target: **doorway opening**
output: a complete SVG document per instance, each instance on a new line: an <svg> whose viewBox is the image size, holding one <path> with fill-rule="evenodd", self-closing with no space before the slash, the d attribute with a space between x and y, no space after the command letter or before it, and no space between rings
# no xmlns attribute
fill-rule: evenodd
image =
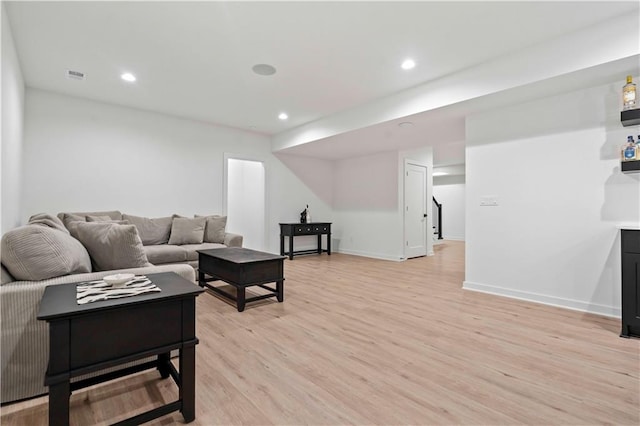
<svg viewBox="0 0 640 426"><path fill-rule="evenodd" d="M227 231L243 235L243 247L258 250L265 251L266 209L265 204L266 200L265 193L265 166L263 161L243 159L225 155L225 181L224 210L227 216Z"/></svg>

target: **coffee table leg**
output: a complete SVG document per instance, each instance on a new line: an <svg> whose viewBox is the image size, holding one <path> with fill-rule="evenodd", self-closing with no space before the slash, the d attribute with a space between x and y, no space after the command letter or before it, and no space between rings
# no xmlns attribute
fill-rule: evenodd
<svg viewBox="0 0 640 426"><path fill-rule="evenodd" d="M164 353L158 355L158 367L157 367L160 374L163 379L168 378L170 375L169 362L170 364L170 353Z"/></svg>
<svg viewBox="0 0 640 426"><path fill-rule="evenodd" d="M186 423L192 422L195 418L195 346L191 346L180 349L180 377L181 381L180 390L180 398L182 401L182 414Z"/></svg>
<svg viewBox="0 0 640 426"><path fill-rule="evenodd" d="M283 302L284 300L284 281L281 280L276 282L277 298L278 302Z"/></svg>
<svg viewBox="0 0 640 426"><path fill-rule="evenodd" d="M245 308L245 287L239 287L241 286L237 287L237 297L236 295L237 303L237 308L238 312L243 312Z"/></svg>
<svg viewBox="0 0 640 426"><path fill-rule="evenodd" d="M65 425L69 425L69 409L70 387L69 381L67 380L62 382L50 385L49 388L49 426Z"/></svg>
<svg viewBox="0 0 640 426"><path fill-rule="evenodd" d="M204 287L205 281L205 274L199 268L198 271L198 284L200 287Z"/></svg>

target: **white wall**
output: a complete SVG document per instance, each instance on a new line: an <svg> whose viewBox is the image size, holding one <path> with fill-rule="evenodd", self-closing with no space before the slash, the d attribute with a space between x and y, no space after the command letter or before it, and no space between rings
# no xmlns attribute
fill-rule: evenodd
<svg viewBox="0 0 640 426"><path fill-rule="evenodd" d="M640 175L625 175L620 172L619 150L627 135L640 133L639 128L623 128L619 121L621 80L605 86L587 89L473 116L467 119L466 186L466 288L489 292L613 316L620 316L620 238L616 225L622 222L640 223ZM493 207L480 207L480 200L485 196L496 197L500 205Z"/></svg>
<svg viewBox="0 0 640 426"><path fill-rule="evenodd" d="M465 183L456 183L454 184L444 184L442 185L434 184L434 196L438 202L442 204L442 233L443 239L450 240L465 240ZM433 209L436 209L434 205Z"/></svg>
<svg viewBox="0 0 640 426"><path fill-rule="evenodd" d="M401 250L402 228L399 220L398 193L399 171L397 150L362 157L339 160L334 163L333 192L333 201L335 225L333 231L333 238L339 240L339 252L379 258L399 260L403 255Z"/></svg>
<svg viewBox="0 0 640 426"><path fill-rule="evenodd" d="M331 208L324 203L270 152L269 140L266 136L210 124L139 110L65 96L29 88L26 95L23 209L22 220L35 213L116 209L126 213L155 217L176 213L185 215L222 213L224 154L229 153L265 161L267 192L268 249L274 252L279 251L279 222L295 220L301 205L313 204L318 216L331 217Z"/></svg>
<svg viewBox="0 0 640 426"><path fill-rule="evenodd" d="M1 234L21 224L21 199L20 195L22 184L22 157L24 110L24 97L25 87L4 3L3 1L1 9L2 28L1 32L2 42L1 46L2 74L2 137L0 154L1 158L1 173L0 234Z"/></svg>

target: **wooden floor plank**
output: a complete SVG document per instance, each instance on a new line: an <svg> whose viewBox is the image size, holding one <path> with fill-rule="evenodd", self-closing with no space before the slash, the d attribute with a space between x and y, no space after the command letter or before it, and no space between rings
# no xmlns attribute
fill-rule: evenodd
<svg viewBox="0 0 640 426"><path fill-rule="evenodd" d="M463 290L464 272L464 243L446 242L435 247L436 256L393 262L339 254L301 257L285 261L285 303L268 300L248 306L242 313L209 292L197 298L197 332L200 342L196 350L197 386L196 425L491 424L603 424L640 425L640 340L619 338L620 320ZM71 399L71 424L107 424L176 399L177 392L170 380L160 380L156 372L146 372L76 392ZM47 397L42 397L1 407L1 424L30 425L47 424ZM165 425L184 422L176 412L150 424Z"/></svg>

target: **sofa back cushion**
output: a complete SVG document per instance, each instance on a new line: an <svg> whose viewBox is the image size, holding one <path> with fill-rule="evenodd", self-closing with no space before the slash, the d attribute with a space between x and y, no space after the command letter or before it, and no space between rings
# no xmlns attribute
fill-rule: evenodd
<svg viewBox="0 0 640 426"><path fill-rule="evenodd" d="M107 222L77 222L76 229L77 237L87 249L96 271L112 270L148 266L150 265L144 250L142 242L134 225L124 225Z"/></svg>
<svg viewBox="0 0 640 426"><path fill-rule="evenodd" d="M205 217L206 219L204 239L204 242L211 243L215 243L224 244L225 242L227 216L213 215L207 216L195 215L195 217Z"/></svg>
<svg viewBox="0 0 640 426"><path fill-rule="evenodd" d="M198 244L203 243L205 226L205 217L195 218L173 217L170 238L168 243L177 245L188 244Z"/></svg>
<svg viewBox="0 0 640 426"><path fill-rule="evenodd" d="M67 226L67 220L64 219L67 214L70 218L74 216L77 218L81 218L82 221L86 221L86 216L108 216L114 220L123 220L121 211L99 211L97 212L62 212L57 215Z"/></svg>
<svg viewBox="0 0 640 426"><path fill-rule="evenodd" d="M21 281L37 281L70 274L91 272L91 261L87 252L81 243L67 233L55 228L30 224L9 231L3 235L0 245L2 259L2 263L14 278Z"/></svg>
<svg viewBox="0 0 640 426"><path fill-rule="evenodd" d="M51 228L57 229L68 234L69 233L63 222L56 216L44 213L40 213L30 217L28 223L31 224L50 227Z"/></svg>
<svg viewBox="0 0 640 426"><path fill-rule="evenodd" d="M169 240L171 232L173 217L149 218L125 214L123 214L123 219L128 221L132 224L136 226L141 239L144 245L152 245L167 244Z"/></svg>

